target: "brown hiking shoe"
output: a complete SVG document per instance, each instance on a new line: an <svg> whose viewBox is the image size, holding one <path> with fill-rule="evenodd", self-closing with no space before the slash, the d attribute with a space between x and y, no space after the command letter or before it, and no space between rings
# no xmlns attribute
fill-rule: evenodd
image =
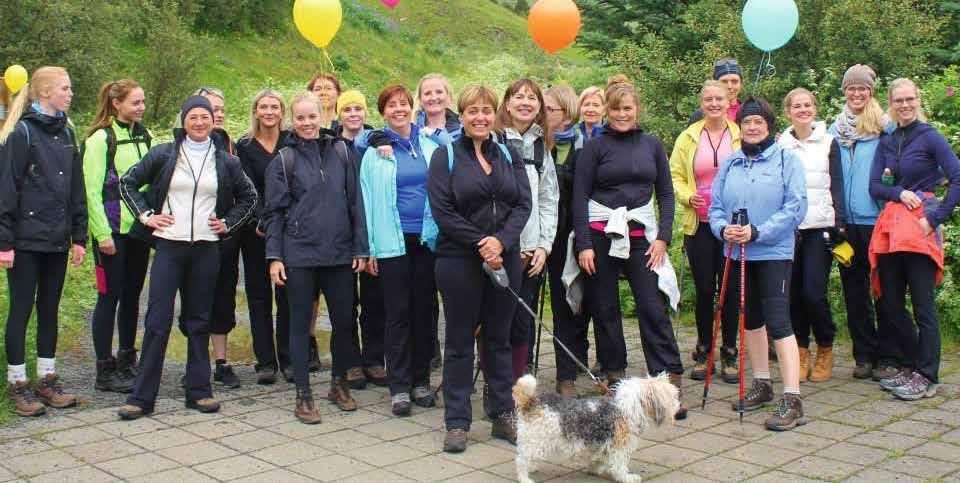
<svg viewBox="0 0 960 483"><path fill-rule="evenodd" d="M721 348L721 379L726 383L731 384L735 384L739 382L739 377L738 354L736 349L732 348Z"/></svg>
<svg viewBox="0 0 960 483"><path fill-rule="evenodd" d="M677 411L675 415L675 420L681 420L686 419L687 415L687 409L682 400L683 391L682 386L682 374L675 374L671 373L669 376L670 383L674 385L678 390L678 399L680 403Z"/></svg>
<svg viewBox="0 0 960 483"><path fill-rule="evenodd" d="M692 358L694 362L694 366L690 374L691 379L700 381L705 380L708 372L708 354L705 347L697 346L695 350L692 354ZM711 367L710 374L715 373Z"/></svg>
<svg viewBox="0 0 960 483"><path fill-rule="evenodd" d="M308 386L304 388L297 388L297 395L295 411L294 412L297 419L304 424L316 424L321 423L321 416L314 401L311 388Z"/></svg>
<svg viewBox="0 0 960 483"><path fill-rule="evenodd" d="M516 431L516 425L514 417L510 414L505 414L492 420L491 435L494 438L502 439L515 445L517 436Z"/></svg>
<svg viewBox="0 0 960 483"><path fill-rule="evenodd" d="M124 404L118 411L119 417L123 420L135 420L145 416L153 412L150 410L146 410L138 406L130 404Z"/></svg>
<svg viewBox="0 0 960 483"><path fill-rule="evenodd" d="M214 413L220 411L220 404L216 399L212 398L204 398L196 400L185 400L185 407L189 409L194 409L202 413Z"/></svg>
<svg viewBox="0 0 960 483"><path fill-rule="evenodd" d="M769 429L775 431L784 431L792 429L797 426L806 424L807 420L803 412L801 396L798 394L785 393L782 398L776 405L776 409L773 415L765 421L765 426Z"/></svg>
<svg viewBox="0 0 960 483"><path fill-rule="evenodd" d="M77 405L77 397L73 394L65 393L57 375L55 374L48 374L38 381L35 393L38 398L46 405L56 408L67 408Z"/></svg>
<svg viewBox="0 0 960 483"><path fill-rule="evenodd" d="M774 396L772 382L768 379L757 379L755 378L750 388L744 396L743 406L742 410L746 412L759 409L768 403L773 401ZM733 411L740 412L740 403L739 399L735 399L732 403L732 407Z"/></svg>
<svg viewBox="0 0 960 483"><path fill-rule="evenodd" d="M825 382L831 379L834 360L831 346L818 346L815 359L814 367L810 377L810 382Z"/></svg>
<svg viewBox="0 0 960 483"><path fill-rule="evenodd" d="M810 373L810 352L808 348L804 347L799 347L799 380L801 383L807 381L809 377Z"/></svg>
<svg viewBox="0 0 960 483"><path fill-rule="evenodd" d="M467 444L467 433L464 429L455 428L453 429L448 429L445 436L443 444L443 451L447 453L460 453L465 451Z"/></svg>
<svg viewBox="0 0 960 483"><path fill-rule="evenodd" d="M350 393L350 388L346 380L342 378L334 378L333 377L328 395L328 400L333 403L336 404L341 411L352 411L356 410L358 406L356 402L352 397Z"/></svg>
<svg viewBox="0 0 960 483"><path fill-rule="evenodd" d="M562 380L557 382L556 387L556 392L560 395L564 397L570 397L574 398L578 397L578 395L575 384L575 381L569 380Z"/></svg>
<svg viewBox="0 0 960 483"><path fill-rule="evenodd" d="M365 367L363 371L367 381L379 386L387 386L387 372L383 366L372 366L370 367Z"/></svg>
<svg viewBox="0 0 960 483"><path fill-rule="evenodd" d="M345 382L353 389L361 390L366 388L367 380L362 367L356 366L348 369L346 373Z"/></svg>
<svg viewBox="0 0 960 483"><path fill-rule="evenodd" d="M31 390L29 381L24 380L8 385L8 395L14 406L14 412L20 416L29 417L42 415L46 412L45 407L42 403L38 401L33 391Z"/></svg>
<svg viewBox="0 0 960 483"><path fill-rule="evenodd" d="M852 375L856 379L871 379L874 368L873 364L869 362L856 362L856 365Z"/></svg>

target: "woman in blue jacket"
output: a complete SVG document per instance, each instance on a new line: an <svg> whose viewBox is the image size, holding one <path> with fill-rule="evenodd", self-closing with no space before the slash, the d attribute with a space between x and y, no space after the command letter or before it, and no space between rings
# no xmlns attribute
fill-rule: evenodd
<svg viewBox="0 0 960 483"><path fill-rule="evenodd" d="M744 342L753 372L753 383L742 403L733 401L734 411L752 411L773 401L774 395L769 369L767 331L772 335L784 384L784 394L777 404L775 413L765 422L767 429L783 431L806 423L799 391L799 351L790 320L789 298L796 230L807 212L807 195L803 163L793 151L783 149L775 140L776 114L764 99L751 98L744 102L737 118L741 128L741 149L721 164L712 186L712 201L708 214L711 228L715 236L726 243L743 245L745 254L733 249L734 259L746 258L746 313ZM729 277L726 302L728 310L736 310L740 300L740 263L732 263ZM747 211L748 224L733 223L733 215Z"/></svg>
<svg viewBox="0 0 960 483"><path fill-rule="evenodd" d="M430 360L434 356L433 313L436 303L436 284L434 278L434 259L431 249L437 234L437 228L430 212L426 188L429 159L438 146L427 133L412 122L412 94L403 85L392 85L383 89L378 97L378 108L387 125L383 131L390 137L394 155L390 157L381 156L375 147L368 148L361 163L360 184L363 195L370 252L367 271L381 281L385 319L384 334L386 367L394 415L405 416L410 414L412 401L422 407L434 406L433 393L429 386Z"/></svg>
<svg viewBox="0 0 960 483"><path fill-rule="evenodd" d="M857 64L848 69L843 77L842 90L846 99L843 109L829 130L839 145L841 160L846 227L843 232L855 252L850 267L839 267L856 367L853 373L854 378L879 380L896 375L899 370L900 360L892 326L880 302L874 304L870 290L870 267L867 255L880 206L869 194L870 170L880 141L886 135L884 131L889 121L875 97L876 74L869 66Z"/></svg>
<svg viewBox="0 0 960 483"><path fill-rule="evenodd" d="M440 145L446 145L460 138L462 126L459 117L450 107L453 101L453 93L448 80L444 75L437 73L432 73L422 76L417 89L417 102L419 106L416 116L416 125L424 131L435 142Z"/></svg>

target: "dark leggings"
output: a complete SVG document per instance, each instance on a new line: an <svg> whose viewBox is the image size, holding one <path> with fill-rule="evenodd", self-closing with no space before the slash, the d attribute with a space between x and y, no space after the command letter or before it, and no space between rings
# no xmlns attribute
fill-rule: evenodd
<svg viewBox="0 0 960 483"><path fill-rule="evenodd" d="M295 382L298 387L305 387L309 385L308 365L309 361L309 329L312 318L313 304L322 290L332 325L331 347L333 359L333 377L343 378L348 368L359 365L360 356L351 342L351 333L353 302L354 296L353 273L349 265L329 267L287 267L286 293L290 308L290 349Z"/></svg>
<svg viewBox="0 0 960 483"><path fill-rule="evenodd" d="M105 255L98 249L98 240L93 240L93 249L98 281L98 295L92 318L92 331L95 353L98 360L106 360L112 356L112 343L116 324L120 350L129 350L134 348L138 325L140 296L144 285L149 262L149 244L127 235L113 234L112 239L116 248L115 255Z"/></svg>
<svg viewBox="0 0 960 483"><path fill-rule="evenodd" d="M917 253L900 252L878 256L878 267L883 296L882 300L886 305L886 311L891 317L900 351L905 355L906 367L914 369L932 382L937 384L940 361L941 346L940 329L934 299L937 269L936 263L928 256ZM906 293L909 289L912 304L914 323L906 309Z"/></svg>
<svg viewBox="0 0 960 483"><path fill-rule="evenodd" d="M800 349L809 347L811 329L818 346L831 347L834 341L836 329L831 313L827 293L833 258L824 238L825 229L799 230L795 254L795 261L792 271L791 316L793 329Z"/></svg>
<svg viewBox="0 0 960 483"><path fill-rule="evenodd" d="M585 298L591 300L591 312L595 323L601 330L602 338L598 338L598 346L610 352L604 363L606 371L626 369L627 357L620 306L619 277L621 271L625 272L635 301L643 351L649 375L655 375L665 371L674 374L683 374L683 369L678 348L668 313L665 298L658 288L658 275L646 266L649 258L645 253L650 246L646 239L637 237L630 238L631 245L629 258L625 260L609 256L611 242L602 232L591 230L595 259L596 273L586 279Z"/></svg>
<svg viewBox="0 0 960 483"><path fill-rule="evenodd" d="M789 300L792 262L788 260L750 261L748 250L746 267L745 330L757 330L765 326L773 340L780 340L793 335L790 317ZM728 290L724 308L738 314L740 301L740 261L732 260ZM735 246L734 250L735 254L739 253L739 248Z"/></svg>
<svg viewBox="0 0 960 483"><path fill-rule="evenodd" d="M27 325L35 304L37 308L37 356L43 358L54 358L56 353L58 322L58 310L66 271L67 253L51 253L16 250L13 268L7 269L7 275L9 294L9 304L5 335L5 346L8 365L21 365L25 363L25 341Z"/></svg>
<svg viewBox="0 0 960 483"><path fill-rule="evenodd" d="M721 287L727 246L713 236L708 224L701 221L694 236L684 236L684 246L696 292L695 314L697 333L697 349L705 352L712 342L715 311L714 299ZM728 310L723 312L721 323L722 345L732 351L736 349L738 327L736 313L730 314Z"/></svg>

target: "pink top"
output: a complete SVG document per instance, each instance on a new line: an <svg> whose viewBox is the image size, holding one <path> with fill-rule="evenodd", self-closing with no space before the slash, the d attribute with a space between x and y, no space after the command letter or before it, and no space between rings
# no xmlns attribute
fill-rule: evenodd
<svg viewBox="0 0 960 483"><path fill-rule="evenodd" d="M733 153L733 146L732 137L728 128L724 129L718 139L712 139L708 130L703 128L694 157L694 174L697 186L697 194L706 200L707 205L696 210L701 221L707 221L707 209L710 203L710 194L713 181L719 169L720 163Z"/></svg>
<svg viewBox="0 0 960 483"><path fill-rule="evenodd" d="M603 221L595 221L589 223L589 228L602 232L604 231L607 223ZM644 237L646 232L642 229L632 229L629 233L629 237Z"/></svg>
<svg viewBox="0 0 960 483"><path fill-rule="evenodd" d="M736 118L739 111L742 105L738 100L729 105L727 115L729 120L736 123Z"/></svg>

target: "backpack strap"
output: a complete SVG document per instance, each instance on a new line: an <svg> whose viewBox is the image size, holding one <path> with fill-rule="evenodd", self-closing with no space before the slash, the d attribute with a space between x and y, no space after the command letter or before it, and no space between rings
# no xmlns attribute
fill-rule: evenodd
<svg viewBox="0 0 960 483"><path fill-rule="evenodd" d="M292 196L293 188L292 180L290 176L292 172L296 156L295 155L295 151L289 147L285 147L280 149L279 153L281 160L284 177ZM284 155L286 151L288 155Z"/></svg>
<svg viewBox="0 0 960 483"><path fill-rule="evenodd" d="M19 124L23 125L23 126L26 136L28 148L31 143L30 135L30 131L28 126L26 122L20 119Z"/></svg>
<svg viewBox="0 0 960 483"><path fill-rule="evenodd" d="M446 144L446 148L448 156L448 170L452 173L454 161L453 144ZM513 165L513 159L506 145L502 143L496 142L497 145L501 151L505 156L509 164Z"/></svg>
<svg viewBox="0 0 960 483"><path fill-rule="evenodd" d="M509 164L513 165L513 159L506 145L501 143L497 143L498 146L507 159Z"/></svg>
<svg viewBox="0 0 960 483"><path fill-rule="evenodd" d="M106 127L102 128L105 132L106 136L107 152L107 165L108 171L117 172L115 163L115 159L117 151L117 147L118 143L116 138L116 134L111 125Z"/></svg>

